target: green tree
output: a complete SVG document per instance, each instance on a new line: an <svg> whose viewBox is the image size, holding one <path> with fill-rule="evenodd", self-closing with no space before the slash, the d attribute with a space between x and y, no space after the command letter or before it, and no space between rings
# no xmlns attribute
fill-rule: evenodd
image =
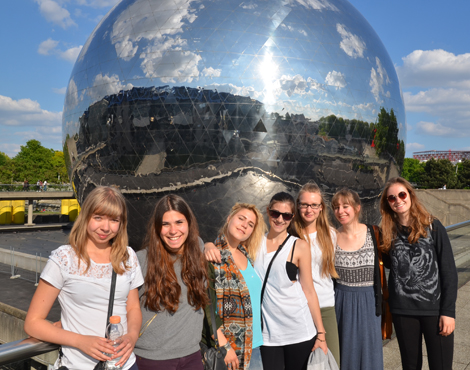
<svg viewBox="0 0 470 370"><path fill-rule="evenodd" d="M458 164L458 181L461 187L464 188L470 188L470 160L463 160L462 162Z"/></svg>
<svg viewBox="0 0 470 370"><path fill-rule="evenodd" d="M425 171L422 181L423 185L427 188L442 188L445 184L448 189L456 188L457 184L457 177L455 172L455 168L452 164L448 159L442 159L436 160L432 158L426 162L424 167Z"/></svg>
<svg viewBox="0 0 470 370"><path fill-rule="evenodd" d="M414 183L421 184L423 180L423 176L425 173L425 167L424 169L425 164L420 162L418 159L408 158L404 158L403 169L402 167L401 176L407 180Z"/></svg>
<svg viewBox="0 0 470 370"><path fill-rule="evenodd" d="M5 153L1 152L0 153L0 183L10 183L12 178L12 176L11 159Z"/></svg>
<svg viewBox="0 0 470 370"><path fill-rule="evenodd" d="M26 178L31 183L35 182L38 180L46 180L50 181L54 178L49 177L51 172L52 164L52 160L55 154L54 150L43 147L39 141L33 139L28 141L25 146L21 146L19 153L12 159L13 164L14 180L17 181L22 181Z"/></svg>
<svg viewBox="0 0 470 370"><path fill-rule="evenodd" d="M403 165L405 150L403 141L398 138L399 129L396 115L392 108L389 113L383 106L378 115L377 121L373 128L374 141L374 145L377 155L379 155L387 153L393 157L394 157L400 167Z"/></svg>

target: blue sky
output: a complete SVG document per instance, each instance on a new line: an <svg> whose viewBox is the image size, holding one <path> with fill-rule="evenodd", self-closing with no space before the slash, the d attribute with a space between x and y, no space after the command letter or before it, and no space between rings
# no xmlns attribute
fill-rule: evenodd
<svg viewBox="0 0 470 370"><path fill-rule="evenodd" d="M393 2L377 0L351 0L352 4L364 15L382 40L397 70L404 96L407 116L407 157L411 156L413 151L430 150L470 150L470 44L468 40L470 25L468 18L470 2L452 2L445 4L432 0L397 0ZM61 150L61 139L62 111L66 87L76 58L81 48L99 21L118 0L16 0L2 2L0 14L0 47L2 51L0 63L0 150L13 157L29 139L38 139L44 146Z"/></svg>

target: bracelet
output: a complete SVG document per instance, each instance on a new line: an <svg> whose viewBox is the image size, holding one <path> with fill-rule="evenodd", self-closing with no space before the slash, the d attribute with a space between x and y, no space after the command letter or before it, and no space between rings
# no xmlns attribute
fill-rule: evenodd
<svg viewBox="0 0 470 370"><path fill-rule="evenodd" d="M326 340L322 340L317 337L316 340L320 341L321 342L326 342Z"/></svg>
<svg viewBox="0 0 470 370"><path fill-rule="evenodd" d="M317 334L326 334L326 330L325 332L317 332Z"/></svg>
<svg viewBox="0 0 470 370"><path fill-rule="evenodd" d="M227 353L231 348L232 350L232 348L229 341L227 341L225 345L222 346L226 349Z"/></svg>

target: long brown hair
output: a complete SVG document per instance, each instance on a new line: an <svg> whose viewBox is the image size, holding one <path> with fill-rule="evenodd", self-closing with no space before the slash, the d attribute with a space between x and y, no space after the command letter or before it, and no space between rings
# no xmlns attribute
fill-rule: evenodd
<svg viewBox="0 0 470 370"><path fill-rule="evenodd" d="M174 268L174 263L177 257L181 259L181 278L188 290L187 296L188 302L196 311L206 306L209 302L206 292L208 275L207 270L207 263L199 246L199 234L197 221L188 204L179 196L171 194L163 197L157 203L150 221L146 238L147 260L147 270L145 278L145 284L144 303L146 307L154 311L166 310L170 313L175 313L178 309L181 290ZM164 214L169 211L175 211L183 214L188 223L188 236L183 246L183 251L182 255L175 255L161 239L162 221Z"/></svg>
<svg viewBox="0 0 470 370"><path fill-rule="evenodd" d="M114 270L117 274L121 274L131 267L126 265L129 257L127 250L128 241L127 226L127 210L125 198L117 188L106 186L98 186L88 194L82 206L81 210L73 226L69 236L69 243L74 250L78 258L79 262L83 261L86 265L86 272L90 266L90 259L86 247L88 238L87 231L87 227L90 220L93 215L100 215L112 218L119 218L120 222L118 233L110 242L111 246L111 250L110 259Z"/></svg>
<svg viewBox="0 0 470 370"><path fill-rule="evenodd" d="M243 209L246 209L251 211L255 214L256 218L256 223L254 227L253 232L247 240L243 242L243 244L247 250L249 256L253 261L256 259L257 253L261 245L262 239L266 231L266 225L263 216L256 206L252 204L246 203L236 203L232 208L226 222L219 232L221 234L227 235L228 231L228 225L230 221L237 213Z"/></svg>
<svg viewBox="0 0 470 370"><path fill-rule="evenodd" d="M307 225L302 218L299 210L300 198L303 193L315 193L320 195L322 208L316 220L317 238L320 249L322 253L321 274L322 277L326 277L330 276L334 278L338 277L335 267L335 251L332 239L331 238L331 230L324 198L320 188L315 183L309 182L302 186L297 196L296 202L294 222L294 226L300 238L306 241L310 246L311 241L308 233L306 230Z"/></svg>
<svg viewBox="0 0 470 370"><path fill-rule="evenodd" d="M405 179L400 177L396 177L389 180L386 184L381 197L380 204L380 210L382 217L382 222L381 222L383 242L382 243L382 250L389 251L392 246L393 241L397 235L397 226L399 223L397 214L392 209L387 199L387 194L390 187L395 184L400 184L406 189L410 197L411 206L410 207L410 233L408 237L408 242L412 244L417 242L420 237L427 237L427 229L432 222L433 218L431 215L421 203L417 196L415 191L411 184Z"/></svg>

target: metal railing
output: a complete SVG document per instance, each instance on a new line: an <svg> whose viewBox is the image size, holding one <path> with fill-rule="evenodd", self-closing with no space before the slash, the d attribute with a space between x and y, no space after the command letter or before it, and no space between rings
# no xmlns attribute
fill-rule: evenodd
<svg viewBox="0 0 470 370"><path fill-rule="evenodd" d="M71 184L47 184L46 190L38 185L34 184L30 184L26 186L23 184L20 183L16 184L0 184L0 191L11 192L23 192L52 191L73 191Z"/></svg>
<svg viewBox="0 0 470 370"><path fill-rule="evenodd" d="M0 366L19 361L27 359L39 355L53 351L58 349L59 345L43 342L37 339L33 338L25 338L27 339L20 340L13 342L7 343L0 346Z"/></svg>
<svg viewBox="0 0 470 370"><path fill-rule="evenodd" d="M28 359L35 356L59 349L59 345L40 341L34 338L25 339L0 345L0 366L14 362ZM470 226L470 220L445 227L448 232L464 227Z"/></svg>

